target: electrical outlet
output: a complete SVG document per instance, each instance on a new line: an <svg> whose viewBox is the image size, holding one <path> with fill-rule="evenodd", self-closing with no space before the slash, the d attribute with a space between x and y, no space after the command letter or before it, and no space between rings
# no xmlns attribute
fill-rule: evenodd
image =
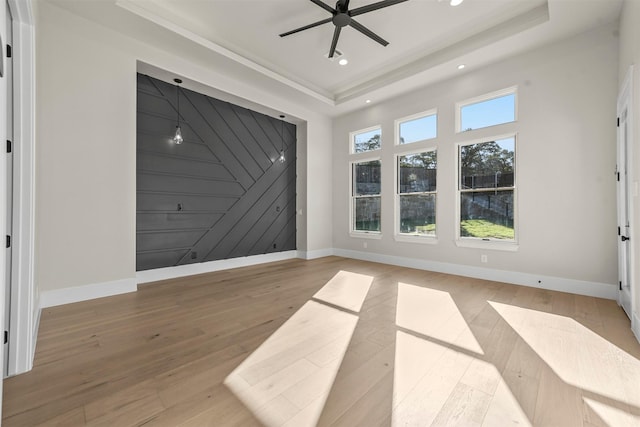
<svg viewBox="0 0 640 427"><path fill-rule="evenodd" d="M488 256L486 254L482 254L481 257L481 262L483 263L487 263L488 261Z"/></svg>

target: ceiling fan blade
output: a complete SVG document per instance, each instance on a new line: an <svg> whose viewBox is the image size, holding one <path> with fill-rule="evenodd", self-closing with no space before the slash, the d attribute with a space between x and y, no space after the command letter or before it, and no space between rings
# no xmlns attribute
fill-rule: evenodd
<svg viewBox="0 0 640 427"><path fill-rule="evenodd" d="M384 0L379 2L357 8L350 11L349 15L353 17L369 12L373 11L390 6L407 1L409 0Z"/></svg>
<svg viewBox="0 0 640 427"><path fill-rule="evenodd" d="M278 36L283 37L284 37L295 33L321 25L332 21L332 18L328 18L323 20L322 20L290 31L283 33Z"/></svg>
<svg viewBox="0 0 640 427"><path fill-rule="evenodd" d="M333 38L329 54L329 58L333 58L336 49L338 40L341 30L342 27L336 26L334 32Z"/></svg>
<svg viewBox="0 0 640 427"><path fill-rule="evenodd" d="M336 10L331 7L325 3L319 0L309 0L312 2L322 8L328 12L332 14L336 13Z"/></svg>
<svg viewBox="0 0 640 427"><path fill-rule="evenodd" d="M380 44L386 47L389 43L385 40L380 37L364 26L353 19L352 18L349 25L366 36L372 39Z"/></svg>

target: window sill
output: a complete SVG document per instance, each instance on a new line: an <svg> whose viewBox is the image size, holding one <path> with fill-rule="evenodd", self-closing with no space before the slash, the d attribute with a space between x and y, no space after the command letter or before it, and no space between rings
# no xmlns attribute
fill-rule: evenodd
<svg viewBox="0 0 640 427"><path fill-rule="evenodd" d="M400 242L412 243L421 244L437 244L438 242L437 236L424 236L420 235L400 234L396 234L394 237L395 241Z"/></svg>
<svg viewBox="0 0 640 427"><path fill-rule="evenodd" d="M382 233L378 232L355 231L354 231L351 231L350 234L351 237L360 238L370 239L374 239L378 240L382 239Z"/></svg>
<svg viewBox="0 0 640 427"><path fill-rule="evenodd" d="M455 241L457 247L477 248L482 249L503 251L514 252L518 251L519 247L518 243L513 241L505 242L498 241L494 240L470 239L459 239Z"/></svg>

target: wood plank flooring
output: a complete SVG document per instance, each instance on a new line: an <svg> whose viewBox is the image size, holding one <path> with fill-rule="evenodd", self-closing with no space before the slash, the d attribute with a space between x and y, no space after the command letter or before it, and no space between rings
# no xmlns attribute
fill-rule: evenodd
<svg viewBox="0 0 640 427"><path fill-rule="evenodd" d="M334 257L309 261L291 260L142 285L138 292L43 310L33 371L4 381L3 426L314 426L593 426L640 426L640 346L630 331L629 321L614 301Z"/></svg>

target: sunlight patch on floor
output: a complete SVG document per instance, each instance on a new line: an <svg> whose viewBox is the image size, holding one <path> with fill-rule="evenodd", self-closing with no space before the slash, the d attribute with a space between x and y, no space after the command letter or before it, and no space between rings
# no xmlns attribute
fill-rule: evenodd
<svg viewBox="0 0 640 427"><path fill-rule="evenodd" d="M419 425L430 425L435 419L458 382L470 364L473 358L444 346L398 331L396 335L392 421L392 427Z"/></svg>
<svg viewBox="0 0 640 427"><path fill-rule="evenodd" d="M415 425L442 425L531 426L529 420L498 371L493 364L480 359L484 353L451 296L445 292L399 282L396 315L396 325L417 335L401 331L396 331L392 418L391 427Z"/></svg>
<svg viewBox="0 0 640 427"><path fill-rule="evenodd" d="M495 302L488 302L500 315L553 371L562 381L598 396L615 401L622 405L631 405L637 414L640 409L640 361L586 327L571 318L558 315ZM597 401L583 397L584 401L597 413L605 419L619 413L617 409ZM633 425L640 425L640 417L635 416Z"/></svg>
<svg viewBox="0 0 640 427"><path fill-rule="evenodd" d="M597 414L597 416L609 426L624 427L637 427L640 423L640 419L636 416L634 416L628 412L628 408L623 409L617 408L595 400L585 397L583 397L584 402L591 410Z"/></svg>
<svg viewBox="0 0 640 427"><path fill-rule="evenodd" d="M449 344L453 344L457 346L481 355L484 353L449 293L441 291L403 283L398 283L398 293L396 317L397 326L413 331L417 333Z"/></svg>
<svg viewBox="0 0 640 427"><path fill-rule="evenodd" d="M225 384L265 426L314 426L317 422L354 331L358 320L356 316L310 300L225 379Z"/></svg>
<svg viewBox="0 0 640 427"><path fill-rule="evenodd" d="M485 415L482 425L483 427L508 426L531 427L532 424L508 385L503 379L500 379L497 386L491 402Z"/></svg>
<svg viewBox="0 0 640 427"><path fill-rule="evenodd" d="M313 296L314 299L326 302L346 309L355 312L359 312L367 294L373 281L373 277L366 275L345 271L339 271L334 277Z"/></svg>
<svg viewBox="0 0 640 427"><path fill-rule="evenodd" d="M224 383L265 426L306 427L316 426L357 324L359 316L325 305L321 301L359 313L373 280L372 276L340 271L321 289L312 297L320 302L311 300L306 303L225 379Z"/></svg>

